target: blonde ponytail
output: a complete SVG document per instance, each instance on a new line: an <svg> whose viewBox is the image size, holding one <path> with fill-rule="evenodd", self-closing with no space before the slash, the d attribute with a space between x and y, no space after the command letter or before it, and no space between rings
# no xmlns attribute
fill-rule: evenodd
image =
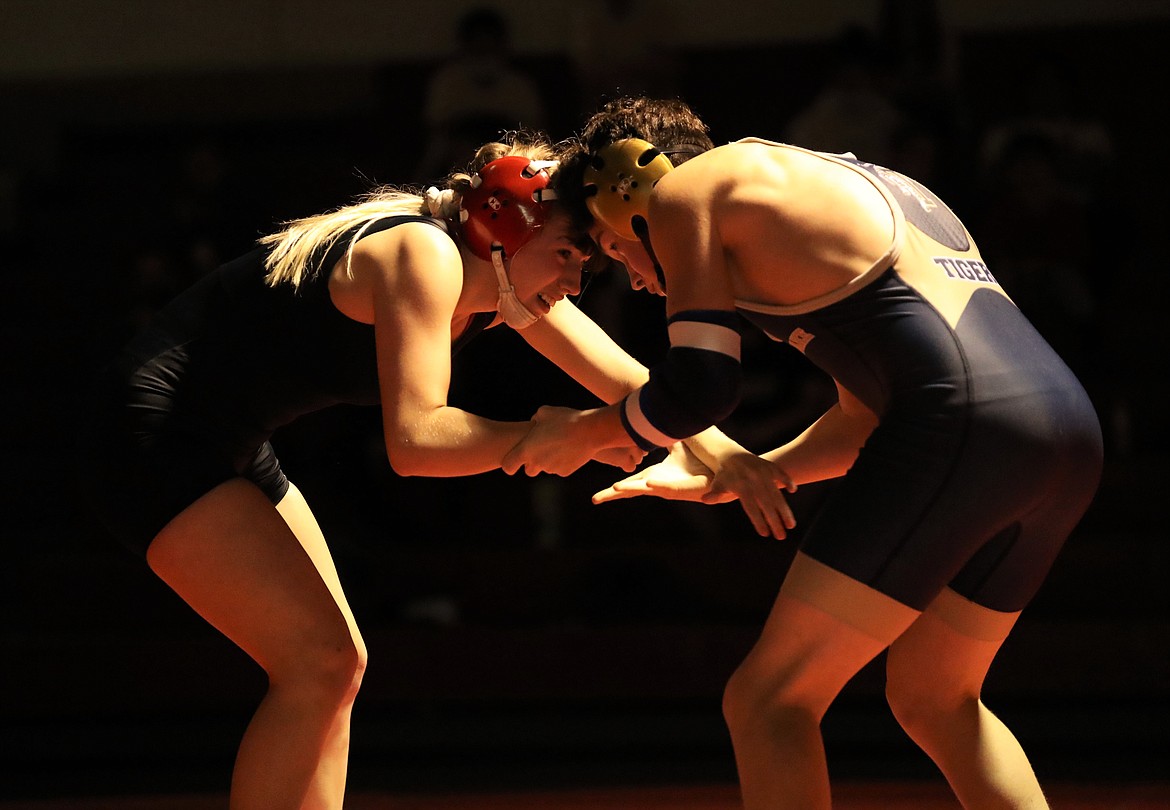
<svg viewBox="0 0 1170 810"><path fill-rule="evenodd" d="M503 140L481 146L465 172L452 173L444 183L444 189L422 191L409 187L382 186L361 197L357 202L333 211L287 222L282 230L261 238L258 243L270 249L265 259L266 283L273 286L288 282L296 289L317 271L314 262L350 229L357 228L347 250L347 257L365 229L375 221L389 216L406 215L435 216L458 224L458 199L470 186L471 176L492 160L509 155L520 155L538 160L555 160L556 152L545 136L536 133L514 132L505 135Z"/></svg>
<svg viewBox="0 0 1170 810"><path fill-rule="evenodd" d="M401 190L391 187L382 187L367 194L357 203L329 212L292 221L281 231L262 237L259 243L271 249L265 259L266 275L265 280L271 287L286 282L297 288L315 271L312 260L331 247L341 235L354 226L367 225L380 218L395 215L419 215L425 212L422 196L410 190Z"/></svg>

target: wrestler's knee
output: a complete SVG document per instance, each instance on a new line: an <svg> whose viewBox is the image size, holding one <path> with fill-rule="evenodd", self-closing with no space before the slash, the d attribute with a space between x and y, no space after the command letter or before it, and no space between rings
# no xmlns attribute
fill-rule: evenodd
<svg viewBox="0 0 1170 810"><path fill-rule="evenodd" d="M368 652L360 635L355 629L351 632L338 632L304 645L298 654L287 659L283 664L267 668L272 686L296 693L306 700L331 706L352 703L358 693L368 662Z"/></svg>
<svg viewBox="0 0 1170 810"><path fill-rule="evenodd" d="M795 672L778 669L769 671L745 662L730 677L724 689L722 708L726 724L733 735L753 727L764 727L773 733L797 726L818 723L825 707L806 690L798 688L799 680Z"/></svg>
<svg viewBox="0 0 1170 810"><path fill-rule="evenodd" d="M916 738L942 728L950 727L956 719L969 714L973 716L979 711L979 695L953 684L941 683L925 685L921 679L900 677L897 670L888 670L885 693L887 702L896 720L911 736Z"/></svg>

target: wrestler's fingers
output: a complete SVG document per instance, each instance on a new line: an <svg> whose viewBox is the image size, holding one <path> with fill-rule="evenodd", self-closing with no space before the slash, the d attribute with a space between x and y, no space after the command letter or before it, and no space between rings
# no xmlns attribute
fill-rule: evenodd
<svg viewBox="0 0 1170 810"><path fill-rule="evenodd" d="M624 498L632 497L631 494L620 493L611 486L597 492L591 496L591 502L596 505Z"/></svg>
<svg viewBox="0 0 1170 810"><path fill-rule="evenodd" d="M786 471L777 466L774 479L778 489L782 489L791 492L796 492L798 487L795 481Z"/></svg>
<svg viewBox="0 0 1170 810"><path fill-rule="evenodd" d="M597 452L594 456L594 460L606 464L617 467L627 472L633 472L645 457L646 453L638 448L621 447L617 448L608 448Z"/></svg>
<svg viewBox="0 0 1170 810"><path fill-rule="evenodd" d="M757 534L762 537L770 536L771 532L771 528L767 519L763 511L759 508L757 504L747 499L740 499L742 508L752 524Z"/></svg>
<svg viewBox="0 0 1170 810"><path fill-rule="evenodd" d="M777 539L784 539L787 534L788 525L782 510L775 509L774 504L769 502L761 511L768 526L769 532L771 536Z"/></svg>
<svg viewBox="0 0 1170 810"><path fill-rule="evenodd" d="M734 493L726 490L713 490L703 494L700 499L703 504L718 504L730 502L736 500L738 496Z"/></svg>
<svg viewBox="0 0 1170 810"><path fill-rule="evenodd" d="M779 506L781 518L786 529L790 530L796 527L796 519L791 507L786 500L781 496L780 504Z"/></svg>
<svg viewBox="0 0 1170 810"><path fill-rule="evenodd" d="M611 486L619 491L633 489L641 491L647 487L647 478L649 474L648 470L643 470L615 482Z"/></svg>
<svg viewBox="0 0 1170 810"><path fill-rule="evenodd" d="M645 479L646 484L652 489L687 491L705 491L711 486L711 476L700 474L680 475L676 473L670 473L660 474L650 471Z"/></svg>
<svg viewBox="0 0 1170 810"><path fill-rule="evenodd" d="M519 471L520 468L525 465L524 456L524 448L523 441L511 449L502 459L501 466L502 471L508 475L512 475Z"/></svg>
<svg viewBox="0 0 1170 810"><path fill-rule="evenodd" d="M638 484L622 481L595 493L592 497L592 503L599 504L615 500L635 497L645 494L650 490L640 481Z"/></svg>

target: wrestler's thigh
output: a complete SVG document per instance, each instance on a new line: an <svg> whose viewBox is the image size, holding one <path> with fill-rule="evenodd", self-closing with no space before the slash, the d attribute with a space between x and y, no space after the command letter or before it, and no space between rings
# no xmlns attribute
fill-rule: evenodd
<svg viewBox="0 0 1170 810"><path fill-rule="evenodd" d="M1019 617L1019 613L994 611L974 603L948 588L943 590L921 615L890 647L887 659L887 676L890 687L921 698L933 694L978 697L986 674L999 649Z"/></svg>
<svg viewBox="0 0 1170 810"><path fill-rule="evenodd" d="M858 671L883 650L919 616L918 612L865 585L798 552L757 642L741 667L744 673L766 681L774 679L776 688L792 698L825 706Z"/></svg>
<svg viewBox="0 0 1170 810"><path fill-rule="evenodd" d="M151 543L146 556L153 570L205 619L230 638L270 672L283 667L295 667L299 659L317 652L330 656L352 644L348 620L312 558L263 492L250 482L237 478L216 486L172 519Z"/></svg>

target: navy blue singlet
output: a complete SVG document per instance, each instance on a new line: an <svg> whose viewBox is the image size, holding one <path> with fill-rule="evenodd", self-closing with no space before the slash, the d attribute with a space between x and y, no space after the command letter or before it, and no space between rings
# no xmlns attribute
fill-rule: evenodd
<svg viewBox="0 0 1170 810"><path fill-rule="evenodd" d="M1000 288L959 219L927 189L900 174L843 155L820 155L868 178L890 205L895 234L888 254L846 288L801 305L781 307L737 300L737 309L774 339L794 346L879 415L879 423L828 504L805 534L803 552L915 609L923 609L945 585L984 607L1007 612L1019 610L1032 598L1069 533L1087 508L1099 480L1102 453L1099 423L1082 385Z"/></svg>

